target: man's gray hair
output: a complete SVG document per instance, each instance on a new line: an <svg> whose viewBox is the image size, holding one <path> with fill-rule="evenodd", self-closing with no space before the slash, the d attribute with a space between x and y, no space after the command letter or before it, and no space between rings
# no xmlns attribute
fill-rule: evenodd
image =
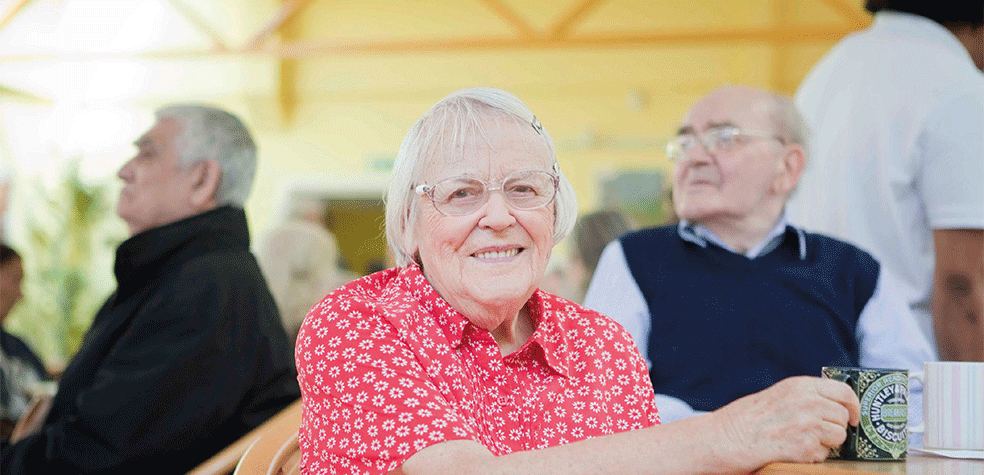
<svg viewBox="0 0 984 475"><path fill-rule="evenodd" d="M811 154L810 145L810 129L804 117L793 100L786 96L775 92L766 91L772 97L773 107L771 118L775 122L778 135L788 144L795 144L801 146L804 152L804 160L803 171L809 166ZM787 194L786 200L790 199L798 190L798 184Z"/></svg>
<svg viewBox="0 0 984 475"><path fill-rule="evenodd" d="M220 179L215 198L218 206L229 205L241 208L249 194L255 173L256 161L256 146L247 128L237 117L225 111L209 106L193 104L176 104L163 107L154 112L157 120L173 120L178 124L178 130L173 140L183 166L187 167L201 161L214 160L219 164L221 171Z"/></svg>
<svg viewBox="0 0 984 475"><path fill-rule="evenodd" d="M413 242L413 225L418 212L417 195L414 189L426 167L439 157L457 161L468 159L464 144L469 137L484 137L487 141L491 131L486 128L493 121L511 121L521 126L519 130L528 130L527 141L532 146L535 140L544 140L549 151L550 162L543 165L550 167L556 162L555 147L549 135L526 105L515 96L503 90L491 88L472 88L457 91L440 100L417 121L407 134L396 157L386 197L386 236L397 266L405 266L414 260L413 249L407 249L407 243ZM554 222L553 239L555 244L561 241L571 232L577 216L576 196L570 182L559 169L559 185L554 204Z"/></svg>
<svg viewBox="0 0 984 475"><path fill-rule="evenodd" d="M770 92L774 102L774 109L772 117L776 124L777 128L777 133L788 143L801 145L807 152L809 148L809 142L810 130L803 116L794 102L788 97L778 93Z"/></svg>

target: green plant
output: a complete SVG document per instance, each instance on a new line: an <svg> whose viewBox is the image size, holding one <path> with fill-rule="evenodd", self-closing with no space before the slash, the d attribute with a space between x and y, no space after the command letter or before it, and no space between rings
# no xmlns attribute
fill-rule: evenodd
<svg viewBox="0 0 984 475"><path fill-rule="evenodd" d="M108 183L87 183L80 177L80 160L70 160L54 186L39 179L33 182L26 198L31 205L31 211L26 217L27 241L21 244L25 267L24 299L11 316L9 328L25 336L48 361L57 364L66 360L77 350L98 307L108 294L113 285L112 266L112 251L123 238L110 207Z"/></svg>

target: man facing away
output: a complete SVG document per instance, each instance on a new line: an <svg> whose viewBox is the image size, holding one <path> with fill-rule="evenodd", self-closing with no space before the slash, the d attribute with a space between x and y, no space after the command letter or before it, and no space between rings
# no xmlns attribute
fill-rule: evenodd
<svg viewBox="0 0 984 475"><path fill-rule="evenodd" d="M1 473L184 473L258 425L300 396L291 351L274 302L250 251L244 205L255 171L256 149L250 134L238 119L227 112L203 106L177 105L157 110L157 123L135 142L138 152L117 173L124 183L116 213L128 224L131 237L118 246L114 270L119 285L97 314L78 351L65 368L52 408L40 430L4 450Z"/></svg>
<svg viewBox="0 0 984 475"><path fill-rule="evenodd" d="M819 375L822 366L833 365L916 369L935 356L929 341L919 332L914 317L899 297L892 277L870 255L846 243L798 229L787 222L783 208L804 167L806 132L797 110L787 98L747 87L726 87L708 94L691 108L666 151L675 164L672 199L680 224L629 233L606 246L586 295L585 306L612 317L629 331L648 364L662 420L669 421L712 410L794 375ZM910 407L919 408L919 388Z"/></svg>
<svg viewBox="0 0 984 475"><path fill-rule="evenodd" d="M868 0L865 7L875 14L872 26L841 41L810 72L796 92L796 102L815 133L811 161L797 195L789 203L790 220L813 230L847 240L870 252L907 284L904 298L917 313L922 330L936 343L941 359L984 361L984 73L984 8L981 3L958 0Z"/></svg>

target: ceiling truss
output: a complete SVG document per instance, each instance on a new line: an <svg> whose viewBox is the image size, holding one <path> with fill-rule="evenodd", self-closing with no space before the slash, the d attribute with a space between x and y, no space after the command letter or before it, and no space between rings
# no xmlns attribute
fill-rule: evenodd
<svg viewBox="0 0 984 475"><path fill-rule="evenodd" d="M573 34L577 26L607 0L574 0L563 16L543 32L537 31L502 0L480 0L484 6L512 28L515 34L508 36L478 36L429 39L388 39L364 41L320 40L271 41L311 0L285 0L273 15L241 46L233 46L184 0L162 0L211 41L211 47L203 49L183 49L163 51L70 53L61 52L0 55L0 61L89 60L118 59L173 59L236 55L244 55L291 59L350 54L457 52L492 50L522 50L527 49L653 47L706 44L727 44L737 42L760 42L772 44L823 42L835 40L870 23L870 19L847 4L845 0L821 0L842 17L843 23L825 26L790 26L782 20L769 27L754 27L667 29L637 32L591 33ZM33 0L19 0L0 15L0 30L4 27ZM786 0L774 0L774 9L779 12Z"/></svg>

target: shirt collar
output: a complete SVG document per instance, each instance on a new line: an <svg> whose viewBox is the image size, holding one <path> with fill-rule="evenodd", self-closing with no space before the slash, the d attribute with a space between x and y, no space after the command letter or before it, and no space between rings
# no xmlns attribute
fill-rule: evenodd
<svg viewBox="0 0 984 475"><path fill-rule="evenodd" d="M787 227L797 233L797 241L800 260L806 260L806 252L805 237L804 232L790 224L784 210L776 224L760 242L741 254L750 259L754 259L772 252L782 243ZM710 243L734 253L738 253L727 244L715 233L703 225L695 224L682 219L678 224L678 235L684 240L705 248Z"/></svg>
<svg viewBox="0 0 984 475"><path fill-rule="evenodd" d="M570 359L569 349L573 347L567 339L567 333L561 324L560 314L564 309L573 308L573 304L537 289L531 298L529 303L533 316L535 330L529 341L515 355L519 355L525 352L534 352L537 347L542 354L543 362L555 372L564 377L569 377ZM537 357L534 353L529 357Z"/></svg>
<svg viewBox="0 0 984 475"><path fill-rule="evenodd" d="M411 263L400 271L400 278L404 280L404 288L424 311L428 312L437 322L439 327L451 345L456 348L462 344L467 326L472 326L468 320L451 306L433 287L428 281L417 264Z"/></svg>
<svg viewBox="0 0 984 475"><path fill-rule="evenodd" d="M885 10L875 14L872 29L877 31L896 32L929 40L946 48L953 53L965 58L972 64L973 60L969 53L957 37L950 31L935 21L919 15L894 11Z"/></svg>
<svg viewBox="0 0 984 475"><path fill-rule="evenodd" d="M557 373L565 377L569 375L569 345L557 317L562 303L559 299L537 290L527 304L530 308L535 328L533 335L521 348L506 358L537 358ZM464 316L455 310L429 283L418 265L411 263L400 272L400 277L405 280L405 287L412 292L419 305L426 311L430 313L451 346L457 349L463 345L467 336L483 334L491 338L489 332L474 325ZM414 289L420 289L418 296Z"/></svg>

